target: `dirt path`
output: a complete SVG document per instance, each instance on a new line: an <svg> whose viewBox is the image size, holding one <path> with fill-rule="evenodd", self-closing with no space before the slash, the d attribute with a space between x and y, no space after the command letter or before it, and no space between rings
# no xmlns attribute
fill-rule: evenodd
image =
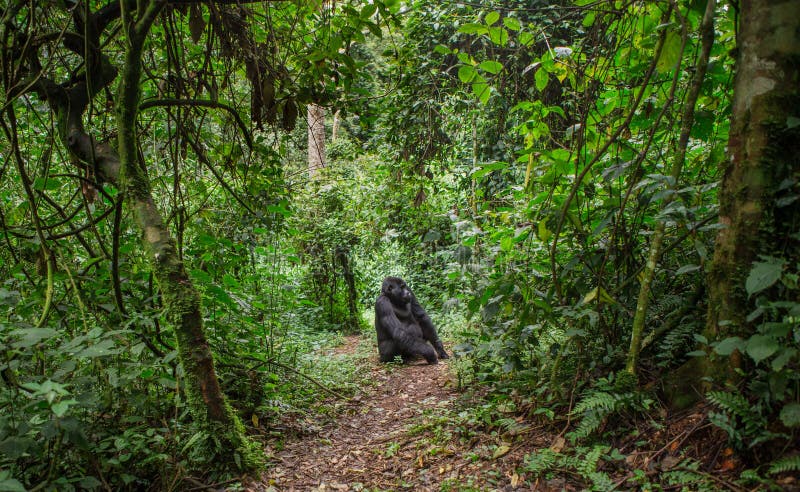
<svg viewBox="0 0 800 492"><path fill-rule="evenodd" d="M277 464L264 477L266 485L282 491L383 489L390 490L412 485L416 490L429 488L442 481L441 474L425 466L425 456L415 444L426 439L424 434L409 435L409 427L421 421L420 417L427 408L451 405L456 395L446 363L430 366L423 362L401 367L371 364L368 370L374 384L363 393L354 397L335 423L323 428L317 435L285 443L285 448L274 454L273 462ZM359 338L350 338L337 353L355 351Z"/></svg>
<svg viewBox="0 0 800 492"><path fill-rule="evenodd" d="M431 366L421 362L404 366L379 364L374 356L365 369L372 384L350 401L336 419L318 432L287 441L282 449L269 452L273 466L265 472L260 483L247 488L255 492L336 490L341 491L412 490L417 491L452 490L532 490L528 487L520 488L523 479L515 473L522 460L523 450L513 446L498 453L505 445L495 436L482 435L466 440L460 438L457 419L455 382L447 361ZM352 337L332 355L354 353L360 342L359 337Z"/></svg>

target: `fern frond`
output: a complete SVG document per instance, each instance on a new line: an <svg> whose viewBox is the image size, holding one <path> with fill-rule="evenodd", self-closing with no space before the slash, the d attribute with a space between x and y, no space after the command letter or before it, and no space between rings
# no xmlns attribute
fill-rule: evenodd
<svg viewBox="0 0 800 492"><path fill-rule="evenodd" d="M556 453L549 448L543 448L530 454L525 457L525 470L532 473L535 477L550 469L555 465L558 457Z"/></svg>
<svg viewBox="0 0 800 492"><path fill-rule="evenodd" d="M783 457L773 462L770 466L768 473L772 475L788 472L800 471L800 455L795 455L793 456Z"/></svg>
<svg viewBox="0 0 800 492"><path fill-rule="evenodd" d="M584 414L593 410L600 410L600 413L606 415L614 411L617 407L618 402L621 398L617 395L604 392L599 392L595 391L590 393L581 400L575 407L573 411L574 415Z"/></svg>
<svg viewBox="0 0 800 492"><path fill-rule="evenodd" d="M743 418L752 414L753 410L749 402L742 394L718 391L713 391L708 394L709 401L710 401L721 409L726 412Z"/></svg>

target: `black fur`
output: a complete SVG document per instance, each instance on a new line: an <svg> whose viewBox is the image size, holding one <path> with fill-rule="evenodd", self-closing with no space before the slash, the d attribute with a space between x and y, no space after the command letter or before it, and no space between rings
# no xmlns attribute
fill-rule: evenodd
<svg viewBox="0 0 800 492"><path fill-rule="evenodd" d="M402 279L398 277L386 277L382 285L381 294L376 301L375 310L375 322L380 358L381 362L389 362L399 355L406 362L421 355L430 364L436 364L439 358L444 359L449 357L444 348L429 317Z"/></svg>

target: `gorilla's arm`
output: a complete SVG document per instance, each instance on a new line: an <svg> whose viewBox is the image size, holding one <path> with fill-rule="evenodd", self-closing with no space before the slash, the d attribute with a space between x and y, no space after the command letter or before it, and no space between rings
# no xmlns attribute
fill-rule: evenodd
<svg viewBox="0 0 800 492"><path fill-rule="evenodd" d="M412 291L411 296L411 310L413 315L422 329L423 337L431 343L435 349L439 358L446 359L450 357L446 352L433 324L430 318L415 296Z"/></svg>
<svg viewBox="0 0 800 492"><path fill-rule="evenodd" d="M378 330L378 336L379 348L382 342L391 341L395 343L385 345L400 349L398 355L421 355L430 363L436 363L437 359L436 354L424 339L420 338L410 329L399 320L390 299L382 295L377 299L375 308L376 312L376 327Z"/></svg>

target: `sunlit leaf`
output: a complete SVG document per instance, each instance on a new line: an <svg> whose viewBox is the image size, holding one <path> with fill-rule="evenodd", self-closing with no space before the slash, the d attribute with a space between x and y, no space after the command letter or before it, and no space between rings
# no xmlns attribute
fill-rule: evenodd
<svg viewBox="0 0 800 492"><path fill-rule="evenodd" d="M665 73L675 69L682 55L681 48L681 38L678 33L671 31L666 36L662 50L656 65L657 70L661 73Z"/></svg>
<svg viewBox="0 0 800 492"><path fill-rule="evenodd" d="M494 61L484 61L479 64L480 68L485 71L492 74L498 74L503 69L503 65L501 63Z"/></svg>
<svg viewBox="0 0 800 492"><path fill-rule="evenodd" d="M518 31L521 29L521 25L519 21L517 19L510 17L506 17L503 19L503 23L505 27L513 31Z"/></svg>
<svg viewBox="0 0 800 492"><path fill-rule="evenodd" d="M499 20L500 16L499 12L495 11L492 11L487 14L485 18L485 22L488 26L492 26L494 24Z"/></svg>
<svg viewBox="0 0 800 492"><path fill-rule="evenodd" d="M462 65L458 70L458 76L460 80L464 83L469 83L475 78L476 74L474 67L467 65Z"/></svg>

